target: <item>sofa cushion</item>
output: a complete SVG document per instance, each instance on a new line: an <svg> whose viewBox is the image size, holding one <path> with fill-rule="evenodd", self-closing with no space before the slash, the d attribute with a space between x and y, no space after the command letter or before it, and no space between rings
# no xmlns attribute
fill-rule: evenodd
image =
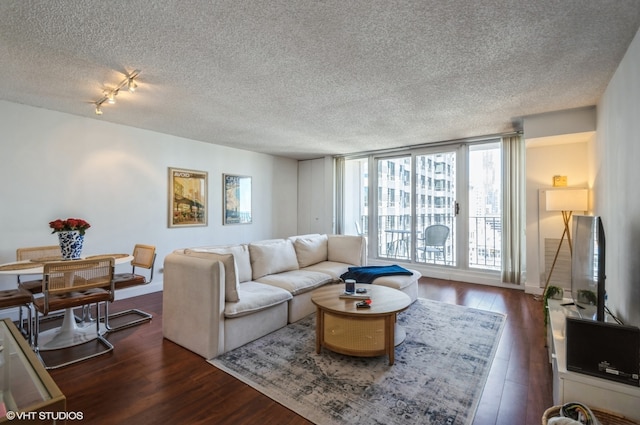
<svg viewBox="0 0 640 425"><path fill-rule="evenodd" d="M302 268L327 260L328 250L328 239L326 235L312 235L310 236L298 237L294 239L294 246L299 267Z"/></svg>
<svg viewBox="0 0 640 425"><path fill-rule="evenodd" d="M314 271L300 270L293 270L264 276L256 280L259 282L284 289L294 295L309 291L332 281L332 277L328 274Z"/></svg>
<svg viewBox="0 0 640 425"><path fill-rule="evenodd" d="M311 233L313 234L309 234L290 236L288 239L292 240L294 243L296 239L301 238L312 238L317 237L322 235L318 233Z"/></svg>
<svg viewBox="0 0 640 425"><path fill-rule="evenodd" d="M225 307L224 314L226 318L230 318L239 317L251 314L255 312L260 311L290 300L292 297L291 293L277 287L256 282L249 281L240 285L239 294L240 300L237 302L226 302Z"/></svg>
<svg viewBox="0 0 640 425"><path fill-rule="evenodd" d="M240 283L252 280L252 273L250 257L248 246L245 244L237 244L239 245L217 246L209 247L191 248L190 250L194 252L211 252L221 254L233 254L236 262L238 273L238 279Z"/></svg>
<svg viewBox="0 0 640 425"><path fill-rule="evenodd" d="M183 252L187 255L199 258L207 259L213 261L220 261L223 263L225 272L225 302L236 302L240 299L238 292L239 286L237 265L232 254L220 254L212 252L204 252L194 251L190 249L187 249Z"/></svg>
<svg viewBox="0 0 640 425"><path fill-rule="evenodd" d="M256 280L264 276L285 271L295 270L299 268L297 259L293 243L289 240L279 239L281 240L273 240L250 243L249 248L253 280Z"/></svg>
<svg viewBox="0 0 640 425"><path fill-rule="evenodd" d="M362 265L362 256L364 248L365 238L351 235L330 235L328 238L328 260L353 265Z"/></svg>
<svg viewBox="0 0 640 425"><path fill-rule="evenodd" d="M413 273L410 276L406 275L398 275L382 276L377 278L373 280L373 284L388 287L399 290L402 290L413 284L415 282L422 276L419 271L408 269Z"/></svg>
<svg viewBox="0 0 640 425"><path fill-rule="evenodd" d="M341 275L348 271L348 267L352 266L351 264L329 261L324 261L304 268L303 271L311 271L320 272L331 276L332 280L336 281L340 280Z"/></svg>

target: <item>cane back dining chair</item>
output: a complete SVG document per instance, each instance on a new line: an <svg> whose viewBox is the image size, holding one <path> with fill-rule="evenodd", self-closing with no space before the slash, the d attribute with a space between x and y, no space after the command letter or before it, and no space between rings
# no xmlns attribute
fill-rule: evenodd
<svg viewBox="0 0 640 425"><path fill-rule="evenodd" d="M135 244L133 252L132 269L130 273L116 273L113 278L114 284L114 288L116 291L150 283L153 279L154 267L156 256L156 250L155 246L142 244ZM108 331L115 331L137 325L148 321L152 319L152 315L136 308L110 314L109 318L111 323L108 327ZM140 274L136 272L136 268L149 270L144 274ZM134 316L129 320L118 320L119 317Z"/></svg>
<svg viewBox="0 0 640 425"><path fill-rule="evenodd" d="M49 246L44 246L20 248L16 249L16 261L24 261L28 260L35 261L37 260L48 261L62 260L60 245L53 245ZM42 288L42 279L23 281L19 274L17 277L19 287L33 294L41 292Z"/></svg>
<svg viewBox="0 0 640 425"><path fill-rule="evenodd" d="M443 263L445 263L445 244L450 232L449 226L438 224L427 226L424 230L423 237L418 237L416 250L422 253L421 257L423 261L427 262L427 253L434 253L434 260L438 257L442 258Z"/></svg>
<svg viewBox="0 0 640 425"><path fill-rule="evenodd" d="M33 326L32 317L31 300L32 298L30 293L20 288L14 289L0 290L0 309L17 308L19 309L19 324L18 328L31 344L32 326ZM26 327L23 321L22 309L27 309L27 322Z"/></svg>
<svg viewBox="0 0 640 425"><path fill-rule="evenodd" d="M49 261L62 259L60 245L51 245L47 246L24 247L16 249L16 261L26 261L30 260L35 262L38 260ZM24 295L25 291L29 296L29 315L31 315L31 308L30 304L32 295L41 292L42 288L42 281L41 277L37 279L30 279L25 281L22 276L18 274L17 277L18 288L19 288L18 296ZM19 328L24 334L26 331L23 321L22 307L19 312ZM30 326L32 326L31 319L29 319Z"/></svg>
<svg viewBox="0 0 640 425"><path fill-rule="evenodd" d="M102 336L100 329L100 304L104 304L105 322L108 322L108 304L114 300L113 277L115 260L111 257L98 259L53 262L45 263L43 267L42 292L33 296L32 302L35 313L33 341L34 350L47 369L51 369L64 366L104 354L114 349L113 345ZM40 325L40 316L44 317L54 311L69 310L89 305L96 305L96 337L99 343L103 346L104 350L66 360L62 363L54 365L47 364L40 353L41 349L39 345Z"/></svg>

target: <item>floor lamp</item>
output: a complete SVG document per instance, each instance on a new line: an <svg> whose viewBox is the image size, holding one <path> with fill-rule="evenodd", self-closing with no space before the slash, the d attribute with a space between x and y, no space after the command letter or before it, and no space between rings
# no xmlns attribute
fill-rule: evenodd
<svg viewBox="0 0 640 425"><path fill-rule="evenodd" d="M562 214L564 225L563 233L556 251L554 259L549 272L543 292L543 297L546 292L563 242L566 235L569 246L570 255L572 255L572 245L569 224L573 211L587 211L588 207L588 189L555 189L546 191L546 211L560 211Z"/></svg>

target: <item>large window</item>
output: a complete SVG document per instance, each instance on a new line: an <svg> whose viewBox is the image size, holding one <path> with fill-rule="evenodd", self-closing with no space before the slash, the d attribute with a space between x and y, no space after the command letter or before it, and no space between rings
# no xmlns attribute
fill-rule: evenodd
<svg viewBox="0 0 640 425"><path fill-rule="evenodd" d="M415 190L417 196L414 217L416 239L413 252L413 258L406 258L417 263L434 264L453 266L457 265L456 240L456 217L455 206L457 197L456 188L457 150L446 150L432 153L421 153L415 155L416 164L428 164L428 167L416 167L417 182ZM430 184L422 184L426 179Z"/></svg>
<svg viewBox="0 0 640 425"><path fill-rule="evenodd" d="M377 248L377 256L381 258L400 258L408 260L410 255L411 238L411 168L412 160L410 156L390 158L382 158L375 160L377 168L376 181L379 193L389 193L388 197L378 200L378 208L375 212L378 224L376 231L378 243Z"/></svg>
<svg viewBox="0 0 640 425"><path fill-rule="evenodd" d="M500 270L502 242L501 219L501 146L498 140L482 143L457 145L449 148L425 149L392 156L370 156L363 158L345 160L345 233L368 234L370 256L383 260L465 269ZM370 196L377 198L373 204L368 202Z"/></svg>
<svg viewBox="0 0 640 425"><path fill-rule="evenodd" d="M501 264L502 231L501 224L502 209L501 164L501 153L500 146L498 142L473 145L469 146L469 177L468 181L469 193L469 266L473 268L481 268L495 270L500 270Z"/></svg>
<svg viewBox="0 0 640 425"><path fill-rule="evenodd" d="M344 184L344 198L343 202L345 222L343 224L344 230L346 234L352 234L365 235L368 233L369 221L369 182L368 173L369 163L368 158L363 158L345 161ZM378 199L383 199L379 192L376 197Z"/></svg>

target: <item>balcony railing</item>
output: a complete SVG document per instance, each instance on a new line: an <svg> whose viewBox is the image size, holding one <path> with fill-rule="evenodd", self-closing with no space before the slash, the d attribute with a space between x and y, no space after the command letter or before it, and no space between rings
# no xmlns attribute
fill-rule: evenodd
<svg viewBox="0 0 640 425"><path fill-rule="evenodd" d="M423 215L416 218L416 233L411 231L411 217L407 215L386 215L378 217L377 236L377 258L399 260L413 262L417 264L433 264L451 266L457 266L456 231L455 222L451 214L441 214L436 217ZM501 252L502 242L501 221L500 217L469 217L469 229L468 264L470 268L494 270L501 270ZM445 224L451 229L444 246L438 249L421 250L424 229L430 224ZM368 229L368 216L362 216L359 223L361 229ZM413 238L415 238L415 252L412 253Z"/></svg>
<svg viewBox="0 0 640 425"><path fill-rule="evenodd" d="M470 217L469 222L469 266L473 268L478 268L496 270L501 270L502 227L500 217Z"/></svg>

